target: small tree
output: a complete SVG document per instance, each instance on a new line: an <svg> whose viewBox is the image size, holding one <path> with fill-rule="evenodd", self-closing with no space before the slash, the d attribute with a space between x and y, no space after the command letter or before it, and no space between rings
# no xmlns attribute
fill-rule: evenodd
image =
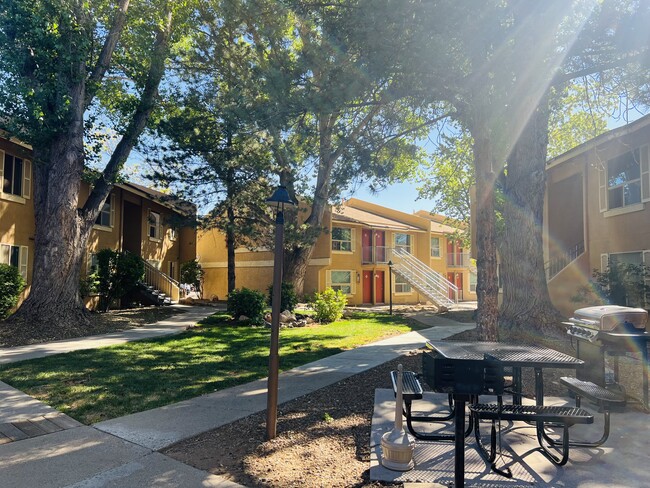
<svg viewBox="0 0 650 488"><path fill-rule="evenodd" d="M197 290L199 297L203 298L203 289L204 275L205 273L197 259L189 261L182 264L180 273L181 283L192 285Z"/></svg>
<svg viewBox="0 0 650 488"><path fill-rule="evenodd" d="M581 288L571 300L575 302L585 302L596 301L602 304L642 307L646 306L646 300L650 295L650 284L646 281L650 276L650 269L646 266L612 261L606 270L602 272L593 270L593 279L589 286Z"/></svg>
<svg viewBox="0 0 650 488"><path fill-rule="evenodd" d="M18 301L18 297L25 287L25 282L23 278L20 274L18 268L5 264L0 264L0 319L3 319L9 315L9 311L15 307Z"/></svg>
<svg viewBox="0 0 650 488"><path fill-rule="evenodd" d="M110 249L104 249L97 252L98 270L98 289L100 296L100 309L107 312L114 300L121 298L137 286L138 282L142 280L144 276L144 263L140 257L128 252L124 252L114 251Z"/></svg>

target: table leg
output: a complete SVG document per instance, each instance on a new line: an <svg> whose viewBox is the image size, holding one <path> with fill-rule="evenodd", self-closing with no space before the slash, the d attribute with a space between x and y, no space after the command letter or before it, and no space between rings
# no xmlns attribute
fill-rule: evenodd
<svg viewBox="0 0 650 488"><path fill-rule="evenodd" d="M536 405L541 406L543 405L543 399L544 395L543 386L543 372L541 368L535 368L535 389Z"/></svg>
<svg viewBox="0 0 650 488"><path fill-rule="evenodd" d="M465 436L465 411L466 395L454 395L455 409L455 457L454 470L455 488L464 488L464 474L465 454L464 450Z"/></svg>
<svg viewBox="0 0 650 488"><path fill-rule="evenodd" d="M513 367L513 380L515 388L515 393L513 396L513 405L522 405L522 372L520 367Z"/></svg>
<svg viewBox="0 0 650 488"><path fill-rule="evenodd" d="M650 367L650 362L648 362L650 354L648 354L648 343L644 341L643 346L643 406L646 410L650 409L650 405L648 405L648 367Z"/></svg>

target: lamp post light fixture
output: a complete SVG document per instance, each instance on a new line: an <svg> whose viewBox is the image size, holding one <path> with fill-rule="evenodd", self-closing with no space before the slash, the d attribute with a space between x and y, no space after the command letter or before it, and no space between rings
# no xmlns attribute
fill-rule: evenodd
<svg viewBox="0 0 650 488"><path fill-rule="evenodd" d="M276 211L276 218L273 284L271 333L269 363L269 373L267 387L267 418L266 423L268 440L275 439L277 431L278 380L279 372L279 332L283 267L284 223L284 205L292 206L296 204L290 197L286 187L280 185L266 202Z"/></svg>
<svg viewBox="0 0 650 488"><path fill-rule="evenodd" d="M391 259L387 262L389 269L389 315L392 315L393 301L392 277L392 268L393 264Z"/></svg>

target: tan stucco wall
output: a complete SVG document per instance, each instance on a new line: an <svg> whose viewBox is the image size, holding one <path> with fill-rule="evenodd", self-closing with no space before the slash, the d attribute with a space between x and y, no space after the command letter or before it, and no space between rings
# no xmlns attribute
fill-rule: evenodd
<svg viewBox="0 0 650 488"><path fill-rule="evenodd" d="M630 134L626 134L615 140L610 140L582 152L548 169L548 187L545 210L545 222L563 219L562 225L554 225L550 232L547 223L545 229L545 256L547 260L550 250L558 239L552 232L576 223L579 228L582 223L582 234L585 245L585 252L583 256L571 264L549 282L549 290L553 303L563 314L568 316L577 308L595 303L575 303L570 300L582 286L586 285L595 269L601 271L601 254L644 251L650 249L650 202L642 203L639 210L628 212L601 212L599 198L599 169L604 167L607 161L636 148L650 143L650 126L646 126ZM566 198L556 197L562 191L568 191L569 181L581 184L584 191L583 201L580 209L567 208ZM583 211L583 223L571 215L577 211ZM573 175L578 175L574 180L567 180Z"/></svg>

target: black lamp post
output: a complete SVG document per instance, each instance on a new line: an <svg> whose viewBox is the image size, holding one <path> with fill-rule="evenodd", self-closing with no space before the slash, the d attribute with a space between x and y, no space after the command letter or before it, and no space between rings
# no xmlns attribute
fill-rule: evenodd
<svg viewBox="0 0 650 488"><path fill-rule="evenodd" d="M266 202L274 208L276 212L275 249L274 258L271 333L269 361L269 372L267 388L267 438L273 440L276 436L278 395L279 357L279 333L283 263L284 223L284 205L296 205L291 199L285 186L279 186Z"/></svg>
<svg viewBox="0 0 650 488"><path fill-rule="evenodd" d="M389 270L389 314L392 315L393 300L392 279L392 268L393 264L391 259L387 264L388 264Z"/></svg>

